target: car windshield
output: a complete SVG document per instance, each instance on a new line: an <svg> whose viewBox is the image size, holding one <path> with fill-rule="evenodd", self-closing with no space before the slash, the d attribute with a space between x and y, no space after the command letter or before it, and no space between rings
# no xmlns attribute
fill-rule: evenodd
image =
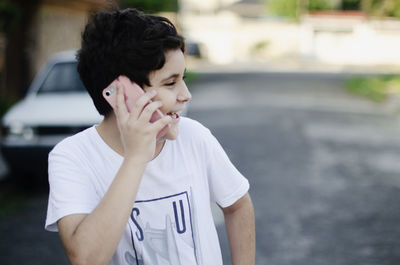
<svg viewBox="0 0 400 265"><path fill-rule="evenodd" d="M48 93L69 92L82 92L86 91L84 86L79 77L77 70L77 62L69 62L67 63L59 63L54 65L40 88L39 89L38 93Z"/></svg>

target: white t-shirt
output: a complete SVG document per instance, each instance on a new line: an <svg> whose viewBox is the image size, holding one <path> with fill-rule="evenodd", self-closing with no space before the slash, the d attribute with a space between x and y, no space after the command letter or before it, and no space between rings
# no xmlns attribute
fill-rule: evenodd
<svg viewBox="0 0 400 265"><path fill-rule="evenodd" d="M249 183L232 164L220 145L209 130L196 121L186 118L180 118L178 139L171 141L167 140L160 154L148 164L141 181L134 205L124 233L110 264L115 265L129 264L174 265L222 265L221 251L210 207L210 201L225 207L230 206L248 191ZM49 156L49 173L50 191L47 216L45 228L50 231L57 231L57 220L71 214L88 214L93 211L105 194L122 163L123 157L111 149L102 139L94 126L86 130L64 140L53 149Z"/></svg>

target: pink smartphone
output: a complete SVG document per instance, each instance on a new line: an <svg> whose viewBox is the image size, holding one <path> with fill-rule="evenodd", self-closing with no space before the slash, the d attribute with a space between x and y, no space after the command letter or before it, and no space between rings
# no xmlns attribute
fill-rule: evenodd
<svg viewBox="0 0 400 265"><path fill-rule="evenodd" d="M124 91L124 96L125 102L128 112L130 112L135 103L144 93L143 89L135 83L130 81L128 77L121 75L116 79L108 86L103 90L103 96L112 107L114 110L116 106L116 88L118 83L123 87ZM153 115L150 122L154 122L162 117L163 115L160 110L157 110Z"/></svg>
<svg viewBox="0 0 400 265"><path fill-rule="evenodd" d="M103 96L114 110L116 106L116 92L117 84L120 84L123 88L124 92L124 96L125 102L128 112L130 112L133 107L135 103L144 93L143 89L138 85L130 80L128 77L121 75L105 88L102 92ZM153 114L149 122L154 122L163 117L162 113L158 108ZM168 128L167 126L161 130L157 136L159 138L164 136Z"/></svg>

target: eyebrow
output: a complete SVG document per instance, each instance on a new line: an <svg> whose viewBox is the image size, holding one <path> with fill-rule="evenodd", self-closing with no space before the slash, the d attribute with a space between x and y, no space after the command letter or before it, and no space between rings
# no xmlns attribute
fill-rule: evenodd
<svg viewBox="0 0 400 265"><path fill-rule="evenodd" d="M166 81L172 78L175 78L179 76L181 74L176 73L175 74L171 74L171 75L161 80L161 83ZM184 75L186 72L186 67L184 70Z"/></svg>
<svg viewBox="0 0 400 265"><path fill-rule="evenodd" d="M173 74L161 80L161 83L166 81L172 78L175 78L179 76L179 74Z"/></svg>

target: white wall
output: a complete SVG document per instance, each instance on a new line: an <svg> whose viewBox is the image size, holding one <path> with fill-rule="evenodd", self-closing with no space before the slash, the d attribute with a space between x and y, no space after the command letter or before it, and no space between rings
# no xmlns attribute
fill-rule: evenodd
<svg viewBox="0 0 400 265"><path fill-rule="evenodd" d="M223 64L243 61L256 60L267 61L272 59L287 58L303 60L313 60L324 63L335 64L380 65L378 64L400 65L400 21L369 21L359 18L338 18L334 17L322 18L307 17L299 24L280 21L243 19L229 12L222 12L215 15L197 15L189 12L180 15L179 20L185 36L189 39L203 44L206 51L207 58L211 63ZM265 42L266 46L255 51L255 45Z"/></svg>
<svg viewBox="0 0 400 265"><path fill-rule="evenodd" d="M201 13L212 13L219 8L223 6L226 6L235 2L237 2L240 0L187 0L180 0L179 3L181 10L186 11L193 11Z"/></svg>
<svg viewBox="0 0 400 265"><path fill-rule="evenodd" d="M303 47L302 54L321 61L336 64L359 64L363 65L388 64L400 65L400 21L374 21L361 21L349 25L348 31L340 32L335 32L334 29L318 29L317 25L312 25L305 23L302 25L304 34L302 36Z"/></svg>
<svg viewBox="0 0 400 265"><path fill-rule="evenodd" d="M42 5L35 21L36 25L34 34L36 38L35 49L31 51L31 56L34 72L38 71L49 57L53 53L65 50L69 50L78 49L80 46L81 33L86 22L87 12L83 10L74 10L56 6Z"/></svg>

